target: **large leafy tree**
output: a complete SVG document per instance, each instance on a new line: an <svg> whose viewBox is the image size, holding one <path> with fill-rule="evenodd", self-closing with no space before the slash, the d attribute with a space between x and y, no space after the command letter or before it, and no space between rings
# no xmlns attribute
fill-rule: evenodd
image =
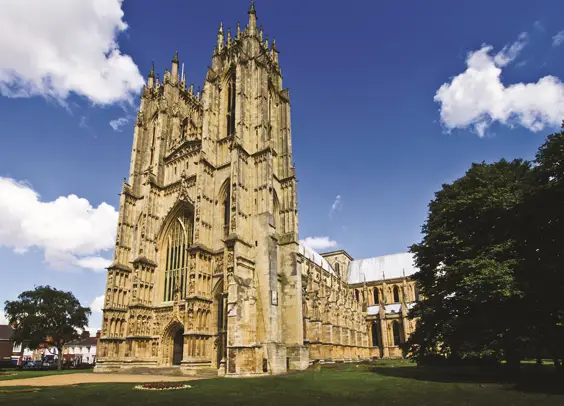
<svg viewBox="0 0 564 406"><path fill-rule="evenodd" d="M524 199L522 210L522 227L520 227L523 258L519 280L521 287L526 293L528 307L524 313L523 323L529 326L531 339L539 358L550 356L558 363L564 356L564 303L561 299L564 288L564 138L564 131L550 135L538 151L529 190Z"/></svg>
<svg viewBox="0 0 564 406"><path fill-rule="evenodd" d="M518 312L522 304L523 293L515 277L520 261L515 230L518 224L519 210L531 171L531 163L521 160L508 161L502 160L492 164L473 164L464 176L451 184L445 184L430 203L428 218L422 229L424 237L421 243L413 245L410 249L420 270L414 277L419 284L425 299L413 308L411 315L418 318L417 329L407 342L408 349L412 356L421 361L432 355L441 355L455 358L492 356L518 362L524 338Z"/></svg>
<svg viewBox="0 0 564 406"><path fill-rule="evenodd" d="M85 329L88 323L88 316L92 313L88 307L82 307L77 298L70 292L64 292L48 286L38 286L33 290L25 291L19 295L17 300L5 302L5 312L9 322L15 329L14 340L18 344L23 342L31 349L36 349L43 345L54 346L58 351L58 370L62 367L63 349L65 344L80 337L77 329Z"/></svg>

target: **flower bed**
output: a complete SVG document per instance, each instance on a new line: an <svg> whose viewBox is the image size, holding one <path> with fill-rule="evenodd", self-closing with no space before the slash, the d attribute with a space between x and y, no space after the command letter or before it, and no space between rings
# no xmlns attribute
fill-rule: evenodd
<svg viewBox="0 0 564 406"><path fill-rule="evenodd" d="M153 390L157 391L170 390L174 390L187 389L192 387L186 384L178 383L148 383L146 384L138 385L134 387L134 389L143 390Z"/></svg>

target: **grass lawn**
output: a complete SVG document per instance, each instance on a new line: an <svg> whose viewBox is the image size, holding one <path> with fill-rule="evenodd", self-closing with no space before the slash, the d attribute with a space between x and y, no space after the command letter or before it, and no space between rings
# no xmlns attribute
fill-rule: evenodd
<svg viewBox="0 0 564 406"><path fill-rule="evenodd" d="M0 370L0 381L5 380L32 378L51 375L56 375L78 373L87 373L92 372L93 369L66 369L61 371L53 370L27 370L7 369L5 370Z"/></svg>
<svg viewBox="0 0 564 406"><path fill-rule="evenodd" d="M16 388L0 388L0 405L20 404L31 405L133 405L137 406L152 405L261 405L290 405L294 406L307 405L399 405L419 406L432 405L493 405L498 406L521 405L564 405L564 394L553 393L559 388L551 381L555 375L540 371L536 374L545 375L540 379L520 378L529 385L518 384L500 381L496 375L464 369L444 369L438 370L416 367L406 362L381 362L374 364L339 364L325 365L318 373L310 370L285 376L242 379L213 379L189 382L191 389L163 392L133 391L133 384L88 384L65 387L37 388L37 392L20 391Z"/></svg>

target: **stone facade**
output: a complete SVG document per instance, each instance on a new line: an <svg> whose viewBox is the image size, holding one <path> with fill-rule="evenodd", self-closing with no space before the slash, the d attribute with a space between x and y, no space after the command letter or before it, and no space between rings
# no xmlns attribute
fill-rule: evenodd
<svg viewBox="0 0 564 406"><path fill-rule="evenodd" d="M97 371L178 366L183 373L195 373L199 370L216 370L222 375L276 374L308 367L311 355L344 359L368 356L366 328L359 303L355 302L345 281L310 263L300 255L295 169L292 160L290 93L283 87L276 43L269 44L257 22L256 12L252 4L247 27L232 32L220 26L215 49L202 92L194 90L179 71L178 55L174 55L171 71L164 71L162 82L152 69L143 90L134 135L129 178L123 185L120 201L119 220L113 264L108 269L102 332L98 350Z"/></svg>
<svg viewBox="0 0 564 406"><path fill-rule="evenodd" d="M152 68L143 91L135 128L128 183L124 180L120 201L119 220L113 264L108 269L102 331L98 345L96 372L175 367L187 375L210 370L226 376L275 374L304 369L314 360L350 361L369 358L372 354L366 287L362 297L349 282L347 269L352 260L346 253L319 255L299 242L295 168L292 159L290 93L283 86L275 40L270 45L258 25L253 3L250 8L248 25L243 29L238 25L234 34L220 26L211 64L208 68L203 91L195 91L180 71L178 55L174 55L171 70L164 73L162 81Z"/></svg>

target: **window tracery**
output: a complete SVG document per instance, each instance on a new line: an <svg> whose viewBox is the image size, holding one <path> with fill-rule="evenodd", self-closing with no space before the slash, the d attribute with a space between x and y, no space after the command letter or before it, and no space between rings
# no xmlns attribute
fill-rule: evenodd
<svg viewBox="0 0 564 406"><path fill-rule="evenodd" d="M165 265L164 290L163 301L173 301L177 291L182 299L185 297L186 288L188 277L188 260L189 256L187 250L192 243L193 239L193 223L191 215L186 212L175 218L170 226L165 239Z"/></svg>

